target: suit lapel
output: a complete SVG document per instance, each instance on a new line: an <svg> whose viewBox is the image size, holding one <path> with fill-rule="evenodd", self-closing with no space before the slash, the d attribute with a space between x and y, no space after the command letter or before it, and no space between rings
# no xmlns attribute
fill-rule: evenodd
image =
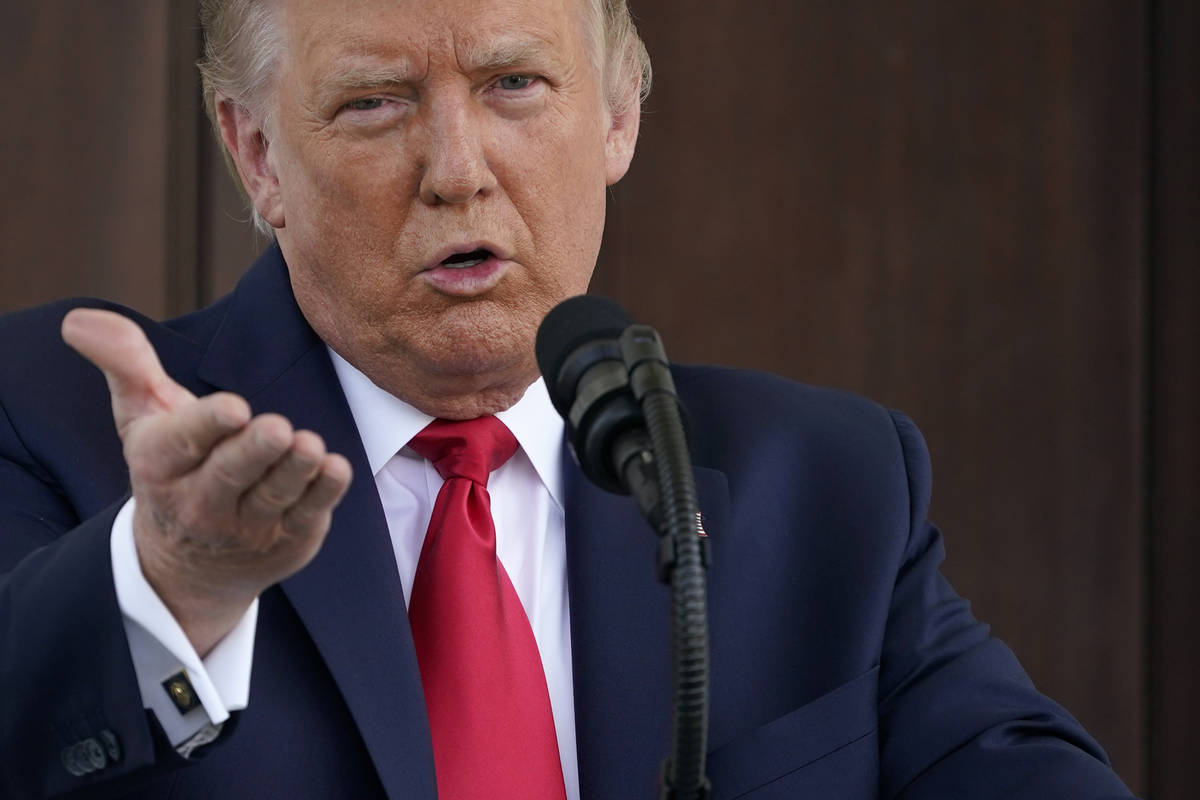
<svg viewBox="0 0 1200 800"><path fill-rule="evenodd" d="M671 744L672 673L670 591L656 576L657 536L639 514L632 499L603 491L587 481L568 453L564 458L567 551L577 738L581 793L586 800L619 800L634 796L649 796L656 784L658 769ZM727 528L728 492L724 473L695 467L698 494L707 532L714 537Z"/></svg>
<svg viewBox="0 0 1200 800"><path fill-rule="evenodd" d="M322 435L328 448L349 458L355 475L347 495L334 513L332 527L320 552L308 566L281 586L322 655L355 720L389 797L434 798L436 793L432 754L419 674L386 521L356 427L323 343L307 325L293 298L281 255L275 246L263 256L238 287L229 310L202 363L199 375L210 384L244 395L257 413L274 410L290 419L297 428L308 428Z"/></svg>

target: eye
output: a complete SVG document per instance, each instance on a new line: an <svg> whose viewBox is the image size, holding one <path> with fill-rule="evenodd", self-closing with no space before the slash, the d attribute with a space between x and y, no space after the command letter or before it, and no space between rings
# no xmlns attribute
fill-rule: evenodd
<svg viewBox="0 0 1200 800"><path fill-rule="evenodd" d="M385 101L384 98L372 97L353 100L345 104L344 109L352 111L369 111L381 108Z"/></svg>
<svg viewBox="0 0 1200 800"><path fill-rule="evenodd" d="M507 75L500 78L497 82L497 86L501 89L508 91L518 91L526 88L534 82L535 77L531 75Z"/></svg>

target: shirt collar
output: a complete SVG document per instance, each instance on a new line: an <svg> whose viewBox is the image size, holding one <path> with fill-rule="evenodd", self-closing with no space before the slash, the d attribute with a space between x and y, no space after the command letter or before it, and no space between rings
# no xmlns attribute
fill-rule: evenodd
<svg viewBox="0 0 1200 800"><path fill-rule="evenodd" d="M331 349L327 348L360 435L372 474L377 476L386 463L434 418L380 388L364 374ZM551 402L543 380L539 378L512 407L496 414L514 435L521 449L529 459L542 482L560 508L563 504L561 453L564 424Z"/></svg>

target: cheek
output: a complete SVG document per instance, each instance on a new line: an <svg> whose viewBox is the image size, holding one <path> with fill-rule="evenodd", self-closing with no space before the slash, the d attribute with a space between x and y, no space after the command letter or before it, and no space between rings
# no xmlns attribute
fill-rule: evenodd
<svg viewBox="0 0 1200 800"><path fill-rule="evenodd" d="M386 140L354 143L317 139L303 148L289 161L290 167L286 182L282 187L285 203L292 197L298 221L308 226L327 229L327 235L344 236L350 232L341 221L350 217L360 219L395 213L398 202L411 183L410 176L406 174L403 148Z"/></svg>
<svg viewBox="0 0 1200 800"><path fill-rule="evenodd" d="M590 253L592 259L587 259L587 270L589 274L599 243L604 221L606 194L606 173L602 134L595 124L577 124L572 127L563 125L527 138L521 151L527 156L514 164L505 186L511 187L510 194L533 231L536 246L554 251L558 258L569 258L571 264Z"/></svg>
<svg viewBox="0 0 1200 800"><path fill-rule="evenodd" d="M307 283L346 314L369 317L396 287L387 273L394 267L397 233L404 229L409 210L403 199L403 176L397 173L398 159L366 158L361 152L343 151L339 153L316 151L293 160L291 178L283 187L285 207L285 228L278 232L281 243L288 242L295 255L309 265Z"/></svg>

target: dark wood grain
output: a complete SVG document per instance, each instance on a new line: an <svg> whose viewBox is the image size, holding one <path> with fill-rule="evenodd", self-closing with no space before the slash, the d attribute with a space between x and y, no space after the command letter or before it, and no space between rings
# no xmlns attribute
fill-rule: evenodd
<svg viewBox="0 0 1200 800"><path fill-rule="evenodd" d="M201 140L207 136L196 64L203 48L202 35L197 22L199 0L169 0L167 26L168 46L167 97L167 173L170 202L167 211L166 260L166 314L177 315L194 309L206 302L202 290L205 280L200 237L202 226L201 205Z"/></svg>
<svg viewBox="0 0 1200 800"><path fill-rule="evenodd" d="M0 7L0 95L5 98L4 124L0 128L0 183L4 192L0 215L0 310L24 306L71 294L97 295L117 299L158 315L166 310L167 149L167 84L168 78L167 9L165 3L128 0L88 3L71 0L6 0Z"/></svg>
<svg viewBox="0 0 1200 800"><path fill-rule="evenodd" d="M1154 5L1154 68L1151 274L1152 278L1150 408L1150 585L1151 615L1147 624L1150 641L1150 794L1156 800L1184 800L1195 795L1195 763L1198 752L1196 727L1200 714L1200 554L1200 307L1200 156L1200 109L1195 96L1200 73L1200 8L1186 0L1165 0Z"/></svg>

